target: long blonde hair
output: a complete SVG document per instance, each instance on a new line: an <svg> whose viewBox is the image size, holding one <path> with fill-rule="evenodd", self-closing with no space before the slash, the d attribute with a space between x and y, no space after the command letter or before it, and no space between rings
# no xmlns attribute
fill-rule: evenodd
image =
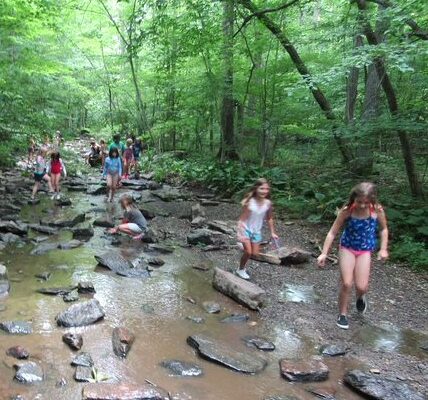
<svg viewBox="0 0 428 400"><path fill-rule="evenodd" d="M259 178L254 184L244 197L241 203L242 206L246 206L251 198L256 197L256 193L258 188L263 185L265 184L269 185L268 181L264 178ZM270 192L266 197L266 198L270 199Z"/></svg>

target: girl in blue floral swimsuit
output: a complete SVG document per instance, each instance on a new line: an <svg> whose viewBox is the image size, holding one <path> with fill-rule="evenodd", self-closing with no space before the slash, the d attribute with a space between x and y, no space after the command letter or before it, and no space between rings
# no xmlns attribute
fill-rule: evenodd
<svg viewBox="0 0 428 400"><path fill-rule="evenodd" d="M354 281L355 281L357 311L364 313L367 308L366 294L368 289L371 263L371 253L377 248L377 232L379 227L381 242L377 260L384 260L388 258L387 246L388 242L388 231L386 217L382 206L377 202L375 185L367 181L356 186L352 189L348 203L341 209L325 240L321 254L317 259L319 267L324 267L327 256L335 237L342 227L345 226L340 242L339 251L339 264L341 276L341 284L339 296L339 315L336 324L343 329L348 329L349 325L347 315L348 305Z"/></svg>

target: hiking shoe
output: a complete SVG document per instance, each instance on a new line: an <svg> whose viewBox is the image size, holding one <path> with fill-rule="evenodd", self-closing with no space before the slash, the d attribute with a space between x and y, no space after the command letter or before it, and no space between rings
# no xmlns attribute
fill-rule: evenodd
<svg viewBox="0 0 428 400"><path fill-rule="evenodd" d="M366 312L367 308L367 300L365 295L361 296L362 297L357 298L356 303L356 307L357 311L363 314Z"/></svg>
<svg viewBox="0 0 428 400"><path fill-rule="evenodd" d="M346 315L339 315L336 323L339 328L347 330L349 327L349 325L348 320Z"/></svg>
<svg viewBox="0 0 428 400"><path fill-rule="evenodd" d="M250 277L246 271L245 269L237 269L236 271L236 275L237 275L241 278L245 280L249 280L250 278Z"/></svg>

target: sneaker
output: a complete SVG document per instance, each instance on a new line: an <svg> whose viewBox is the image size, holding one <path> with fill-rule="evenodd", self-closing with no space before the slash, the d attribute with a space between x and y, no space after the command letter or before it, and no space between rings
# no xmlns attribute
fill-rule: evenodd
<svg viewBox="0 0 428 400"><path fill-rule="evenodd" d="M367 305L367 300L365 295L364 295L356 299L356 307L357 311L363 314L366 312L368 304Z"/></svg>
<svg viewBox="0 0 428 400"><path fill-rule="evenodd" d="M348 320L346 315L339 315L336 323L339 328L347 330L349 327L349 325Z"/></svg>
<svg viewBox="0 0 428 400"><path fill-rule="evenodd" d="M60 196L59 192L56 196L56 199L59 200L60 200Z"/></svg>
<svg viewBox="0 0 428 400"><path fill-rule="evenodd" d="M56 194L52 194L50 198L52 199L50 200L54 200L56 198Z"/></svg>
<svg viewBox="0 0 428 400"><path fill-rule="evenodd" d="M237 269L236 271L236 275L237 275L241 278L245 280L249 280L250 278L250 277L246 271L245 269Z"/></svg>

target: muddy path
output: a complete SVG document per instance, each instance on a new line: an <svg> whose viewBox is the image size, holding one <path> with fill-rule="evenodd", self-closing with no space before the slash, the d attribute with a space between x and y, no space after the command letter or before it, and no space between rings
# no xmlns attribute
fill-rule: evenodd
<svg viewBox="0 0 428 400"><path fill-rule="evenodd" d="M31 323L32 333L27 335L8 334L0 330L0 399L82 399L82 391L87 383L75 381L76 368L69 364L78 353L62 342L62 334L69 332L83 335L83 351L91 355L95 367L90 378L101 383L153 384L166 390L171 399L250 399L315 399L314 391L331 399L353 400L363 398L343 383L344 372L357 368L382 378L386 377L407 384L422 396L428 396L428 372L427 279L394 265L375 263L370 290L370 309L362 318L351 312L349 332L335 327L338 270L334 264L321 271L316 269L314 257L304 264L293 267L251 261L250 271L253 281L266 291L266 303L260 312L250 311L212 288L212 271L216 266L233 272L238 262L241 251L236 247L235 235L211 232L214 244L210 248L202 245L189 246L187 236L196 230L191 225L193 205L201 203L207 221L222 220L233 230L240 206L213 198L212 194L201 189L160 187L149 181L132 182L120 189L119 194L129 192L149 217L153 243L136 242L128 238L110 236L99 223L119 222L121 211L118 204L105 203L97 171L93 170L78 177L69 178L64 184L64 194L70 201L70 205L61 205L40 193L40 204L28 204L32 179L23 177L21 171L2 171L2 219L30 225L28 233L11 236L7 232L17 228L3 227L0 260L7 268L10 293L0 298L0 321L23 321ZM205 335L250 358L263 358L267 363L266 369L256 374L244 374L201 358L187 342L190 335ZM328 381L316 383L291 383L281 377L278 361L283 358L304 360L319 355L322 345L337 344L347 349L345 356L321 358L330 370ZM93 298L98 300L105 313L104 319L88 326L67 328L58 327L55 317L73 304L80 304ZM322 239L323 231L300 221L277 221L278 231L285 244L315 252L313 239ZM5 354L8 349L19 344L31 354L29 360L41 367L44 381L24 385L14 379L16 359ZM94 255L117 254L151 273L149 278L122 277L98 265ZM91 282L95 290L94 294L80 294L76 303L66 303L61 296L49 296L36 291L42 288L78 286L79 282ZM112 332L115 327L125 327L136 336L127 358L117 358L112 349ZM161 363L168 360L178 360L195 364L203 370L202 376L174 376ZM242 339L247 336L262 336L275 344L275 351L265 352L246 346ZM59 220L61 225L74 221L76 227L93 228L93 236L75 241L71 227L55 227ZM233 314L247 316L240 322L228 323L221 320ZM220 309L219 313L207 313L205 302L214 302ZM70 144L71 150L83 152L84 142ZM50 226L55 228L55 232L40 232L40 227Z"/></svg>

